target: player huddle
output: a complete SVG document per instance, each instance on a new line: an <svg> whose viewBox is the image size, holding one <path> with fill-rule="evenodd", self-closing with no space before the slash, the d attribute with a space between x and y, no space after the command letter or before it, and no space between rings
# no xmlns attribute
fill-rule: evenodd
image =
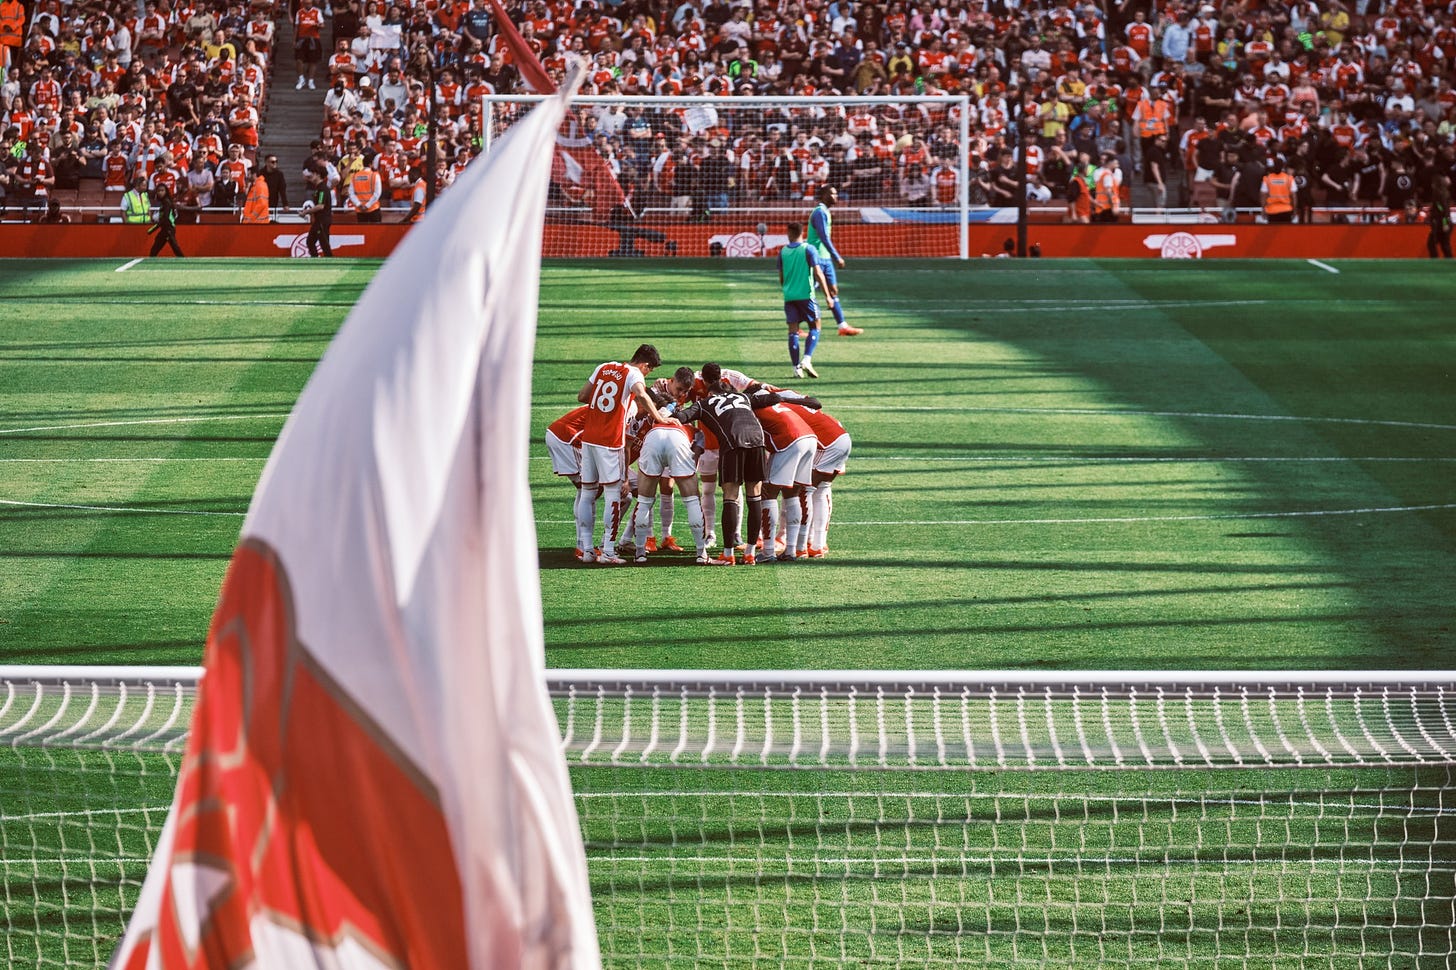
<svg viewBox="0 0 1456 970"><path fill-rule="evenodd" d="M656 347L644 343L627 363L612 361L599 365L577 394L581 405L548 426L545 438L554 471L575 484L576 555L582 562L612 565L646 561L649 551L683 551L671 536L674 486L687 510L698 565L726 565L818 559L826 553L834 479L844 471L852 442L842 424L824 412L816 399L758 382L739 372L707 362L698 373L685 366L648 386L646 377L662 363ZM722 488L722 553L715 558L714 512L719 483ZM661 493L664 542L659 546L651 535L654 503ZM596 544L598 506L603 505L602 542Z"/></svg>

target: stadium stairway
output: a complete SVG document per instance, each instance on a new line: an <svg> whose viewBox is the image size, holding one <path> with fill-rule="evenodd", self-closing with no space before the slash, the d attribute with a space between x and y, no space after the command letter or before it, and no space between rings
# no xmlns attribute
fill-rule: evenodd
<svg viewBox="0 0 1456 970"><path fill-rule="evenodd" d="M297 207L303 200L302 167L309 155L311 142L320 137L324 115L323 101L327 76L324 63L320 65L318 89L297 90L293 56L294 26L285 15L278 20L275 32L273 78L260 143L259 165L267 153L276 154L285 177L290 206Z"/></svg>

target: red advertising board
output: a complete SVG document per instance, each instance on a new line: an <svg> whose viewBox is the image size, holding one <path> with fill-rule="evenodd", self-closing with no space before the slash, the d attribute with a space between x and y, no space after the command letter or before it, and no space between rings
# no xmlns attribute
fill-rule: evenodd
<svg viewBox="0 0 1456 970"><path fill-rule="evenodd" d="M1425 256L1426 227L1417 225L1368 225L1273 226L1249 224L1148 225L1101 226L1031 225L1028 238L1045 257L1120 258L1412 258ZM706 257L720 252L726 258L761 256L776 251L783 241L781 226L759 235L757 226L709 222L648 226L641 223L623 232L597 225L549 224L543 254L549 257L604 257L619 255ZM0 257L133 257L147 255L152 240L143 227L120 225L42 225L0 224ZM306 225L179 225L178 239L187 256L228 257L306 257ZM959 231L955 225L861 224L836 225L836 244L850 258L900 257L933 258L957 254ZM402 225L360 225L338 221L330 234L336 256L386 257L409 228ZM996 254L1016 231L1012 224L971 225L969 232L969 255Z"/></svg>

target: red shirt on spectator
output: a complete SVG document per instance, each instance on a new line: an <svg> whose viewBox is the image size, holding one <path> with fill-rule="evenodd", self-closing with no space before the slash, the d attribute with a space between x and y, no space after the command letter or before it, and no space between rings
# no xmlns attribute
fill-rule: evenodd
<svg viewBox="0 0 1456 970"><path fill-rule="evenodd" d="M295 17L296 36L300 38L312 38L316 40L320 38L323 13L318 7L300 7Z"/></svg>
<svg viewBox="0 0 1456 970"><path fill-rule="evenodd" d="M128 184L128 164L125 155L118 152L114 152L107 155L103 162L103 191L126 191Z"/></svg>

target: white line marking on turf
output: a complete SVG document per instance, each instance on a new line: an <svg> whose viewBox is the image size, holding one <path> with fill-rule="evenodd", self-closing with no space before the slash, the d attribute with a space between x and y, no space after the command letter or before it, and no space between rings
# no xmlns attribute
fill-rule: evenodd
<svg viewBox="0 0 1456 970"><path fill-rule="evenodd" d="M120 513L243 517L245 512L205 510L165 509L136 507L127 507L55 503L32 502L0 499L0 505L16 507Z"/></svg>
<svg viewBox="0 0 1456 970"><path fill-rule="evenodd" d="M1122 524L1240 520L1283 518L1311 518L1456 509L1456 503L1426 505L1297 511L1155 516L1135 516L1064 518L928 520L875 520L845 521L835 520L830 524L856 527L957 526L1075 525L1080 524ZM559 525L575 525L574 520L538 520L538 524Z"/></svg>
<svg viewBox="0 0 1456 970"><path fill-rule="evenodd" d="M1307 260L1308 263L1332 274L1339 275L1340 271L1337 269L1317 259L1312 258Z"/></svg>
<svg viewBox="0 0 1456 970"><path fill-rule="evenodd" d="M152 463L175 462L263 462L267 460L267 456L253 457L220 457L73 457L51 458L0 458L0 463L26 463L49 464L76 463Z"/></svg>
<svg viewBox="0 0 1456 970"><path fill-rule="evenodd" d="M1379 419L1202 412L1190 412L1080 408L1054 408L911 405L837 405L833 411L873 411L896 412L1040 414L1050 414L1101 417L1164 417L1202 419L1345 424L1437 430L1456 430L1456 425Z"/></svg>
<svg viewBox="0 0 1456 970"><path fill-rule="evenodd" d="M142 258L135 258L119 267L114 272L120 273L124 272L137 265L142 262Z"/></svg>
<svg viewBox="0 0 1456 970"><path fill-rule="evenodd" d="M68 811L41 812L24 814L6 814L4 818L6 822L52 818L88 817L107 816L126 814L141 814L153 812L167 813L170 809L169 805L148 807L114 808Z"/></svg>
<svg viewBox="0 0 1456 970"><path fill-rule="evenodd" d="M77 423L71 424L0 429L0 435L16 434L46 431L80 430L89 428L192 423L223 421L271 420L288 417L288 412L276 412L255 414L194 416Z"/></svg>

